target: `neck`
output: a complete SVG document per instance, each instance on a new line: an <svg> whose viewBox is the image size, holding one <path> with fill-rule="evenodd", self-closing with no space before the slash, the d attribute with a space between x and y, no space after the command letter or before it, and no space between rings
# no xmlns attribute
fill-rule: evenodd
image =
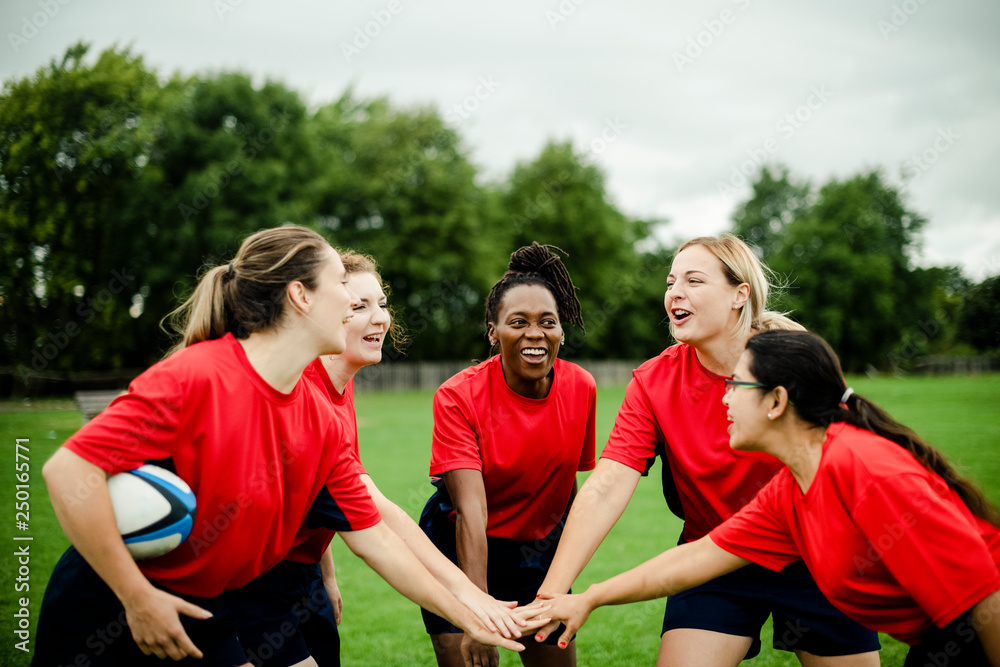
<svg viewBox="0 0 1000 667"><path fill-rule="evenodd" d="M524 397L534 399L541 399L547 396L551 388L553 377L553 371L551 368L545 376L538 380L533 380L517 377L515 373L509 372L501 361L501 367L505 382L510 389L516 393Z"/></svg>
<svg viewBox="0 0 1000 667"><path fill-rule="evenodd" d="M822 456L822 450L826 437L826 428L788 421L778 429L778 433L768 450L788 467L803 493L807 492L815 478ZM791 420L791 417L786 415L782 420Z"/></svg>
<svg viewBox="0 0 1000 667"><path fill-rule="evenodd" d="M346 361L339 355L325 355L321 357L321 362L331 381L338 393L343 394L348 384L353 378L361 367L355 364L351 364Z"/></svg>
<svg viewBox="0 0 1000 667"><path fill-rule="evenodd" d="M731 377L738 361L744 350L749 336L734 336L729 336L716 338L697 345L693 345L699 362L708 370L718 375Z"/></svg>
<svg viewBox="0 0 1000 667"><path fill-rule="evenodd" d="M317 356L318 352L315 348L315 344L300 339L293 330L279 329L275 331L253 333L247 338L239 341L245 352L249 362L262 379L279 392L289 393L293 390L306 366Z"/></svg>

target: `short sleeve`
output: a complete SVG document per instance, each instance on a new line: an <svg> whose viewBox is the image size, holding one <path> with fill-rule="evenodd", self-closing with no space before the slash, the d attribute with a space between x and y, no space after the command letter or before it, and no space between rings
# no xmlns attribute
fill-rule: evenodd
<svg viewBox="0 0 1000 667"><path fill-rule="evenodd" d="M594 470L596 463L596 385L588 385L589 401L588 415L584 443L578 468L578 471L585 471Z"/></svg>
<svg viewBox="0 0 1000 667"><path fill-rule="evenodd" d="M897 582L938 627L943 627L1000 587L1000 574L989 550L971 516L956 506L954 493L950 499L933 488L924 475L911 474L898 476L872 484L857 504L853 515L860 530Z"/></svg>
<svg viewBox="0 0 1000 667"><path fill-rule="evenodd" d="M735 514L708 533L715 544L726 551L774 571L780 571L790 563L801 560L801 556L792 536L783 507L791 500L782 498L782 489L791 483L787 470L783 470L761 489L751 501Z"/></svg>
<svg viewBox="0 0 1000 667"><path fill-rule="evenodd" d="M658 444L665 440L660 428L655 419L645 390L634 377L627 386L626 394L617 416L608 441L600 457L616 461L643 473L648 469L648 462L656 456Z"/></svg>
<svg viewBox="0 0 1000 667"><path fill-rule="evenodd" d="M483 467L479 446L479 439L458 391L451 387L443 386L435 394L433 402L433 433L430 475L438 475L452 470L463 469L472 469L482 471Z"/></svg>
<svg viewBox="0 0 1000 667"><path fill-rule="evenodd" d="M358 472L360 465L356 458L347 449L341 439L342 433L338 428L331 428L324 446L333 451L337 451L336 461L324 485L308 511L306 518L306 525L311 528L321 527L336 531L348 531L364 529L377 524L381 518L376 506Z"/></svg>
<svg viewBox="0 0 1000 667"><path fill-rule="evenodd" d="M63 445L110 475L134 469L148 461L168 458L176 446L182 418L181 414L185 389L184 383L178 378L172 364L163 361L147 370L130 384L128 393L118 397L102 412L85 425Z"/></svg>

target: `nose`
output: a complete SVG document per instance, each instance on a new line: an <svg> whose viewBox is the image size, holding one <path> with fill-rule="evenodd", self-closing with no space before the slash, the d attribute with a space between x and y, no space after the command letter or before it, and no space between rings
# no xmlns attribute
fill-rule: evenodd
<svg viewBox="0 0 1000 667"><path fill-rule="evenodd" d="M722 398L722 403L723 401L724 406L729 407L729 399L731 392L731 387L727 386L724 394Z"/></svg>
<svg viewBox="0 0 1000 667"><path fill-rule="evenodd" d="M388 325L391 319L391 318L387 309L381 306L376 306L376 311L374 315L371 320L374 324L384 324Z"/></svg>

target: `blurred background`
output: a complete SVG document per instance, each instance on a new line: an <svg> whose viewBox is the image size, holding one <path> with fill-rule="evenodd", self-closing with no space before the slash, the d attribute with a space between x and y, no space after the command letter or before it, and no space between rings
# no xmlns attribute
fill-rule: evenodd
<svg viewBox="0 0 1000 667"><path fill-rule="evenodd" d="M374 254L392 291L390 298L413 340L405 355L391 351L381 368L485 357L483 301L515 248L535 240L564 248L584 306L587 336L570 334L567 355L579 360L646 359L671 343L661 302L672 250L689 237L732 231L752 244L785 287L774 304L831 341L849 371L873 374L997 367L1000 345L1000 192L996 159L1000 152L1000 4L986 0L852 0L835 5L731 0L697 3L561 1L488 3L389 1L343 3L212 0L153 3L106 0L8 0L1 6L0 93L0 396L67 395L76 389L120 385L162 356L170 343L159 322L191 289L201 268L228 261L243 237L260 228L291 222L317 228L336 245Z"/></svg>

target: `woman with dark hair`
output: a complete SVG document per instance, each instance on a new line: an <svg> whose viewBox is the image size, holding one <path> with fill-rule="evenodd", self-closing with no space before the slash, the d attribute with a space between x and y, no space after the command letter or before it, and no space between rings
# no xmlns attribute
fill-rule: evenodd
<svg viewBox="0 0 1000 667"><path fill-rule="evenodd" d="M434 426L430 474L437 478L438 491L428 501L419 523L437 547L461 567L473 582L499 600L517 600L521 605L533 600L558 544L563 519L576 492L576 473L594 467L596 383L591 375L579 366L556 357L564 338L563 323L584 327L575 287L555 248L534 243L513 252L506 275L492 288L486 303L486 333L492 349L500 353L452 377L439 388L434 398ZM465 653L473 664L496 667L499 657L495 649L484 645L427 609L423 620L433 642L439 666L462 666ZM554 646L529 642L521 657L525 665L575 665L575 644L566 637L570 651L560 651Z"/></svg>
<svg viewBox="0 0 1000 667"><path fill-rule="evenodd" d="M496 627L507 637L517 634L518 627L528 625L513 614L510 603L500 603L474 585L457 566L441 554L409 515L380 492L361 462L354 397L354 377L362 368L381 362L384 342L389 339L398 352L407 341L406 333L393 315L386 288L373 257L352 251L341 251L340 255L347 273L347 285L357 298L347 330L346 347L341 353L320 356L306 367L302 377L317 386L330 401L331 417L342 425L346 443L359 475L387 526L400 537L431 574L468 607L492 630ZM295 545L282 563L249 584L255 594L272 597L287 613L277 618L260 618L238 629L239 639L251 661L264 667L284 667L295 664L298 656L288 654L292 636L300 635L319 667L334 667L340 664L339 626L343 607L330 547L335 532L329 528L310 523L308 517L295 539Z"/></svg>
<svg viewBox="0 0 1000 667"><path fill-rule="evenodd" d="M514 643L486 630L482 622L438 583L382 521L345 448L341 424L329 418L329 402L312 383L299 381L305 368L320 355L343 352L355 297L347 287L344 265L327 241L310 229L288 226L261 231L244 240L232 262L208 270L181 311L183 339L177 350L139 376L109 408L73 435L42 468L57 517L73 545L61 558L50 578L42 604L33 664L46 667L58 664L127 665L161 664L160 659L204 658L204 664L227 666L247 663L233 627L242 619L274 611L264 603L244 594L244 585L284 559L307 512L317 523L340 532L348 546L399 591L422 605L434 607L485 640L517 648ZM136 563L131 557L117 529L107 486L107 476L134 469L151 461L171 468L190 485L198 501L191 536L172 552ZM119 640L101 641L114 627L129 629Z"/></svg>
<svg viewBox="0 0 1000 667"><path fill-rule="evenodd" d="M636 369L596 469L586 480L567 520L561 543L540 593L565 593L623 513L642 476L661 458L663 492L670 510L685 521L679 543L697 541L749 502L780 468L779 461L759 453L733 451L729 445L726 415L721 398L747 340L760 331L803 328L781 313L768 310L769 272L747 245L730 233L715 237L699 237L684 243L676 253L667 276L664 304L675 343ZM692 665L732 667L760 652L760 630L770 615L774 626L800 629L791 640L777 632L772 640L776 649L793 652L805 667L871 667L878 664L878 636L843 615L823 595L804 566L799 562L778 573L756 566L669 598L665 605L657 663L660 667ZM544 639L555 627L551 624L538 633Z"/></svg>
<svg viewBox="0 0 1000 667"><path fill-rule="evenodd" d="M575 631L594 607L670 595L755 562L776 571L794 561L803 560L828 598L850 618L912 645L905 665L1000 665L1000 515L978 489L957 474L943 456L869 400L854 393L845 383L836 355L822 339L808 332L770 331L750 338L723 399L730 417L730 443L735 450L764 452L778 458L785 466L745 508L698 541L672 549L634 569L595 586L582 595L559 599L548 613Z"/></svg>

